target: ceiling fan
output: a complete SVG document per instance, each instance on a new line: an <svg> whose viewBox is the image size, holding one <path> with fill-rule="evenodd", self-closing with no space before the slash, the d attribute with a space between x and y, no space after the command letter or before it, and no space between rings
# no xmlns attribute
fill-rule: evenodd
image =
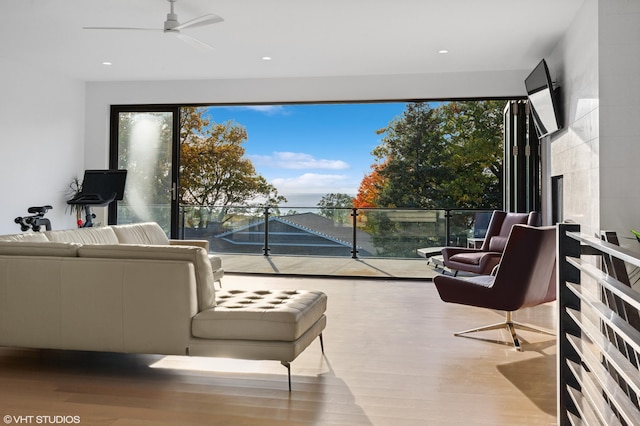
<svg viewBox="0 0 640 426"><path fill-rule="evenodd" d="M213 14L207 14L193 19L181 24L179 23L177 14L174 11L174 4L177 0L167 0L170 4L170 11L168 14L163 28L150 28L128 27L83 27L83 29L96 30L128 30L151 31L162 31L165 33L175 34L178 38L199 49L205 51L213 50L213 47L191 36L181 33L183 29L199 27L218 23L224 21L223 17Z"/></svg>

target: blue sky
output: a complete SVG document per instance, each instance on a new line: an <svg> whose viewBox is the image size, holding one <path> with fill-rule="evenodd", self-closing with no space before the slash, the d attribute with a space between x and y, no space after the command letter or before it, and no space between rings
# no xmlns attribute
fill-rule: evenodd
<svg viewBox="0 0 640 426"><path fill-rule="evenodd" d="M288 206L315 206L322 195L333 192L355 195L362 178L370 172L374 159L370 152L381 143L381 135L376 135L376 130L386 127L390 121L404 111L406 103L352 103L348 104L295 104L264 106L208 106L208 118L217 123L233 120L247 129L248 139L244 145L247 157L251 159L257 171L278 189L279 193L289 199Z"/></svg>

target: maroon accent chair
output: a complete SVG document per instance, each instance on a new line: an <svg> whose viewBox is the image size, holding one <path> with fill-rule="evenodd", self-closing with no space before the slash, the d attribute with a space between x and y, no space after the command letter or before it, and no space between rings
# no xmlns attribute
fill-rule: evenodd
<svg viewBox="0 0 640 426"><path fill-rule="evenodd" d="M446 302L506 311L506 320L499 323L455 333L456 336L468 333L496 329L506 328L509 332L516 350L522 351L515 328L551 334L551 332L512 321L512 312L523 308L535 306L555 300L556 296L555 274L556 256L556 230L555 226L535 227L524 225L514 225L508 238L501 262L495 275L481 275L470 277L453 277L449 275L439 275L434 278L434 282L441 299Z"/></svg>
<svg viewBox="0 0 640 426"><path fill-rule="evenodd" d="M524 224L532 226L538 226L540 221L540 216L538 212L522 213L505 212L496 210L492 214L482 246L478 248L446 247L441 250L444 265L454 272L455 277L459 271L469 272L475 274L486 275L491 273L492 271L500 262L509 233L513 225L520 224Z"/></svg>

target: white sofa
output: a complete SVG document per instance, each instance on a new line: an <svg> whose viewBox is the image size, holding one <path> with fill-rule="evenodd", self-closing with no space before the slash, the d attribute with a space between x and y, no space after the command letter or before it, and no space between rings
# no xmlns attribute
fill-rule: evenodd
<svg viewBox="0 0 640 426"><path fill-rule="evenodd" d="M0 346L115 352L222 357L279 361L289 370L289 389L291 389L290 364L311 342L321 336L326 324L325 314L327 299L325 293L305 290L283 291L266 289L262 291L216 290L213 284L223 276L220 257L209 255L207 241L170 241L160 227L153 223L114 226L0 236Z"/></svg>

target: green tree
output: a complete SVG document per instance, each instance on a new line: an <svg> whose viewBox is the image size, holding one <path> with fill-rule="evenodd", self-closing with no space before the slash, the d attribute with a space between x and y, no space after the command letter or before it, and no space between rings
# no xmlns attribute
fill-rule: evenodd
<svg viewBox="0 0 640 426"><path fill-rule="evenodd" d="M368 202L379 207L396 208L450 209L477 208L495 209L501 207L502 195L502 114L506 101L465 101L461 102L449 102L433 107L427 103L408 103L402 115L391 121L388 126L378 131L383 137L380 145L374 149L375 169L380 176L374 195L378 198ZM416 247L439 245L447 242L435 240L434 236L443 234L437 223L407 223L391 220L386 213L377 211L367 213L366 229L370 231L379 255L392 256L412 256ZM466 224L460 224L460 229L466 229ZM462 215L456 220L465 220Z"/></svg>
<svg viewBox="0 0 640 426"><path fill-rule="evenodd" d="M354 205L354 198L348 194L342 193L330 193L323 196L317 204L320 210L320 214L336 222L343 223L349 223L350 210Z"/></svg>
<svg viewBox="0 0 640 426"><path fill-rule="evenodd" d="M219 207L215 221L221 222L231 206L247 206L261 204L275 205L287 200L278 194L277 189L266 181L264 177L258 174L250 160L245 157L245 150L242 145L248 138L246 129L235 122L217 123L212 122L204 116L206 109L191 107L183 107L181 110L180 143L180 203L186 205L204 206L210 215L215 207ZM200 220L201 227L208 220Z"/></svg>
<svg viewBox="0 0 640 426"><path fill-rule="evenodd" d="M488 101L467 101L446 103L439 108L442 118L442 129L447 138L447 167L450 171L450 179L442 184L456 208L481 208L498 209L502 204L503 168L503 112L506 102L490 100Z"/></svg>
<svg viewBox="0 0 640 426"><path fill-rule="evenodd" d="M378 195L377 206L395 208L399 207L422 208L437 207L447 207L451 202L441 183L450 179L451 171L444 166L447 161L446 140L440 126L441 122L437 109L433 109L428 103L408 103L402 116L396 118L385 128L376 133L383 135L382 142L372 153L380 165L378 171L385 183Z"/></svg>
<svg viewBox="0 0 640 426"><path fill-rule="evenodd" d="M388 207L445 208L499 208L502 198L502 117L505 101L466 101L445 103L434 109L428 103L409 103L402 116L395 119L385 128L377 132L383 136L381 144L373 150L373 154L379 166L378 171L384 178L385 183L378 196L378 205Z"/></svg>

